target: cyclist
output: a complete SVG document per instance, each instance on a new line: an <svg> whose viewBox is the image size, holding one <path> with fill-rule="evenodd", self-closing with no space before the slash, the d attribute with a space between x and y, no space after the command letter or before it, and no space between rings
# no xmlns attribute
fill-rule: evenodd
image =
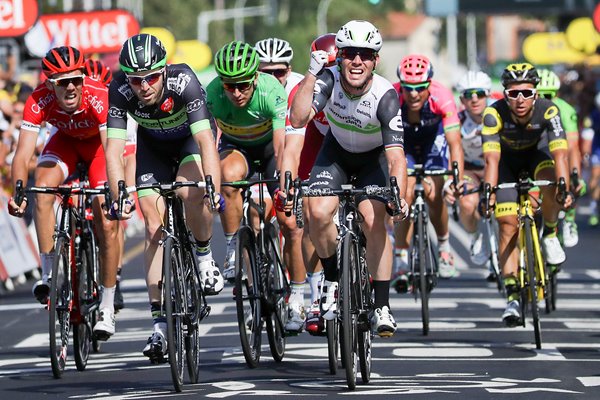
<svg viewBox="0 0 600 400"><path fill-rule="evenodd" d="M293 57L293 50L288 42L282 39L276 38L268 38L257 42L254 47L258 54L260 60L259 71L274 76L285 88L288 94L304 77L300 74L292 71L290 63Z"/></svg>
<svg viewBox="0 0 600 400"><path fill-rule="evenodd" d="M463 160L463 151L461 143L460 121L451 91L432 78L434 73L432 64L427 57L417 54L405 56L400 62L397 71L400 81L394 84L399 97L402 111L405 136L405 148L408 169L412 169L414 164L422 164L427 169L447 169L449 164L447 154L449 149L450 161L458 161L459 176L462 180ZM427 178L425 186L431 221L437 234L439 254L439 276L443 278L451 278L457 275L449 242L448 209L443 199L443 187L448 188L452 181L448 179L445 184L442 176ZM408 251L410 240L411 221L405 221L395 226L396 277L393 285L402 291L408 286L400 284L407 281L404 271L408 270ZM409 178L407 196L407 202L411 205L415 178Z"/></svg>
<svg viewBox="0 0 600 400"><path fill-rule="evenodd" d="M313 51L309 68L293 100L290 116L291 125L296 128L303 127L319 112L324 110L330 123L330 127L310 174L310 188L338 188L356 174L356 186L376 185L387 186L388 175L397 177L402 199L406 190L406 161L404 156L402 121L398 99L391 83L373 72L379 61L378 53L382 45L382 38L377 28L367 21L353 20L342 26L335 36L338 50L338 63L336 67L324 68L329 58L324 50ZM367 263L372 276L375 295L375 309L370 318L373 331L381 337L392 336L397 326L389 307L389 292L392 258L392 248L385 226L386 203L379 198L362 198L357 206L364 219L362 226L367 240ZM323 266L325 277L320 305L322 316L329 321L337 315L337 300L338 276L336 254L337 228L333 221L339 202L338 197L313 197L308 199L309 209L309 233ZM282 169L294 171L286 157L282 162ZM405 216L409 210L404 200L399 213Z"/></svg>
<svg viewBox="0 0 600 400"><path fill-rule="evenodd" d="M460 95L460 100L465 109L458 113L461 124L461 138L464 155L464 169L465 189L478 188L483 180L484 166L481 135L483 112L486 107L495 101L490 98L491 80L487 74L481 71L468 71L457 83L456 88ZM478 229L478 224L480 216L478 212L478 196L474 195L460 197L460 217L463 226L471 238L470 253L471 261L476 265L484 265L489 257L489 252L482 234ZM446 198L450 203L454 203L454 197L452 191L446 191ZM495 279L492 275L489 279Z"/></svg>
<svg viewBox="0 0 600 400"><path fill-rule="evenodd" d="M569 182L567 143L566 137L560 121L560 113L558 107L550 100L537 97L536 88L540 80L536 67L528 63L515 63L507 66L501 77L505 98L494 103L484 111L482 135L485 164L485 181L494 186L499 183L517 181L520 171L527 170L531 179L544 179L553 180L564 177L568 186ZM499 249L500 263L507 295L507 306L502 316L506 325L512 327L521 323L517 272L518 266L518 239L517 208L518 196L516 190L505 189L498 192L491 201L495 206L495 213L499 226ZM546 262L552 265L559 265L565 261L566 257L556 234L558 214L561 207L556 198L557 189L551 186L541 187L544 226L541 243ZM573 199L571 194L565 198L565 207L569 207Z"/></svg>
<svg viewBox="0 0 600 400"><path fill-rule="evenodd" d="M207 87L207 106L213 114L222 133L219 145L222 175L225 181L234 181L250 177L260 168L267 177L275 177L284 143L287 96L285 90L278 80L268 74L258 72L259 64L258 52L249 44L239 41L233 41L223 46L215 55L215 66L218 76ZM285 327L288 331L298 332L302 330L305 318L305 312L303 304L303 286L306 276L301 247L302 231L296 226L295 219L287 217L282 211L277 211L277 219L284 238L284 260L289 271L292 291L288 300L288 320ZM240 189L224 188L223 192L228 206L221 217L227 244L228 260L235 249L235 238L242 216L242 199ZM268 189L277 206L277 199L274 197L278 184L268 184ZM225 276L231 279L234 266L229 262L224 272Z"/></svg>
<svg viewBox="0 0 600 400"><path fill-rule="evenodd" d="M560 79L553 71L546 69L539 69L540 81L537 87L538 95L551 100L559 109L563 128L567 138L568 144L569 170L577 169L581 173L581 155L579 145L579 130L577 114L575 109L563 99L556 96L560 88ZM574 207L566 211L562 226L561 233L562 239L564 246L569 248L575 246L578 242L578 234L577 225L575 221L576 212L576 208ZM576 196L583 196L587 188L583 179L579 179L579 185L575 190Z"/></svg>
<svg viewBox="0 0 600 400"><path fill-rule="evenodd" d="M216 186L220 187L220 173L210 114L205 107L205 93L194 72L185 64L167 64L166 49L157 37L147 34L139 34L131 37L124 43L118 59L123 74L117 74L111 83L109 91L108 143L106 152L108 176L113 196L117 195L117 181L125 179L123 157L127 136L127 119L132 118L138 122L136 159L136 184L177 181L199 181L206 175L211 175ZM158 194L151 190L140 190L138 194L139 203L146 224L145 253L146 280L154 330L142 352L153 362L162 361L167 351L166 334L166 320L161 311L160 301L161 297L162 249L159 245L164 205ZM196 253L198 258L202 287L206 295L217 295L223 288L223 279L213 259L210 244L213 217L203 190L195 189L179 191L183 199L187 219L196 242ZM129 218L133 210L132 201L126 200L122 218ZM219 195L215 193L214 200L218 209L223 206Z"/></svg>
<svg viewBox="0 0 600 400"><path fill-rule="evenodd" d="M325 113L321 110L304 128L294 129L287 118L286 123L286 144L284 154L284 158L291 161L290 170L295 172L297 167L298 176L303 180L308 179L310 171L313 166L324 137L329 129L329 125ZM310 219L305 217L305 225L303 233L302 248L307 271L307 279L309 283L311 292L311 306L306 315L305 330L311 334L318 335L323 333L325 326L323 319L320 314L319 298L321 290L323 275L322 267L310 237L306 222ZM311 51L322 50L326 52L328 57L325 67L331 67L336 65L337 51L334 32L318 36L311 44ZM299 86L297 84L288 95L288 106L290 108ZM304 206L305 216L310 212L307 202Z"/></svg>
<svg viewBox="0 0 600 400"><path fill-rule="evenodd" d="M75 172L78 161L83 161L87 166L90 185L94 188L102 187L106 179L106 163L103 149L106 139L106 125L108 106L107 87L83 75L84 57L78 49L68 46L51 48L42 60L42 68L47 80L36 88L26 101L17 150L12 165L13 184L20 180L27 184L29 162L34 152L41 125L46 121L56 129L45 145L36 167L36 186L56 186L62 184L68 176ZM95 197L93 203L93 215L97 230L101 271L102 294L99 319L93 328L94 335L100 340L106 340L115 333L114 302L117 266L120 250L117 239L119 227L117 223L106 219L102 211L100 197ZM41 258L42 278L33 288L34 295L40 303L46 304L48 300L52 266L55 255L53 251L54 242L53 238L55 219L54 207L55 196L39 195L36 202L35 223ZM27 203L26 199L19 207L11 198L8 205L11 215L22 217Z"/></svg>
<svg viewBox="0 0 600 400"><path fill-rule="evenodd" d="M85 61L84 73L90 78L108 87L112 78L112 72L101 60L89 59ZM114 310L117 312L124 307L123 295L120 289L120 284L122 263L124 248L124 230L121 229L118 237L121 248L121 252L117 266L117 276L114 299Z"/></svg>

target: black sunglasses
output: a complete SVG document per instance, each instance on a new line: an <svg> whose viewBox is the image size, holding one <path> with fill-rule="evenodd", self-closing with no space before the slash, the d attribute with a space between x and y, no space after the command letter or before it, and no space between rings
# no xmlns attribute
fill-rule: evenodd
<svg viewBox="0 0 600 400"><path fill-rule="evenodd" d="M352 60L358 55L362 61L367 61L365 60L371 61L375 60L377 54L378 53L371 49L360 48L349 47L343 48L338 51L339 56L345 59Z"/></svg>
<svg viewBox="0 0 600 400"><path fill-rule="evenodd" d="M79 75L77 76L73 76L54 79L50 78L47 80L50 82L55 86L65 88L72 84L76 87L82 85L84 80L84 75Z"/></svg>
<svg viewBox="0 0 600 400"><path fill-rule="evenodd" d="M483 89L470 89L462 92L462 97L468 100L473 98L474 96L479 99L484 98L488 96L488 91Z"/></svg>
<svg viewBox="0 0 600 400"><path fill-rule="evenodd" d="M288 68L282 68L278 69L263 69L259 71L261 72L272 75L277 78L281 78L285 76L287 74L288 70Z"/></svg>
<svg viewBox="0 0 600 400"><path fill-rule="evenodd" d="M237 82L223 82L223 88L228 91L233 93L236 89L240 91L240 92L244 92L250 89L254 81L255 80L249 80L251 81Z"/></svg>

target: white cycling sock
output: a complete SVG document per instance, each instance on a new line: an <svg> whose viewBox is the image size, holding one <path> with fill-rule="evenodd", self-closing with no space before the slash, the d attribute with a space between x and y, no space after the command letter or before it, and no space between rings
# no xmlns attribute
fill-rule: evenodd
<svg viewBox="0 0 600 400"><path fill-rule="evenodd" d="M310 296L311 300L311 304L318 300L319 300L323 279L323 272L321 269L320 271L311 273L307 273L308 280L310 287L311 292Z"/></svg>
<svg viewBox="0 0 600 400"><path fill-rule="evenodd" d="M297 302L303 304L304 304L304 282L295 282L291 281L290 284L290 288L291 290L288 301L288 304L291 304L293 302Z"/></svg>
<svg viewBox="0 0 600 400"><path fill-rule="evenodd" d="M103 287L102 291L102 295L101 302L99 307L100 309L108 307L109 308L113 308L114 306L114 295L116 290L116 286L112 286L114 287Z"/></svg>
<svg viewBox="0 0 600 400"><path fill-rule="evenodd" d="M55 253L53 252L51 253L40 253L41 265L42 273L43 277L44 275L49 276L51 273L54 260Z"/></svg>
<svg viewBox="0 0 600 400"><path fill-rule="evenodd" d="M443 237L439 237L438 235L438 248L439 252L445 252L449 253L450 251L449 238L449 234L448 234Z"/></svg>

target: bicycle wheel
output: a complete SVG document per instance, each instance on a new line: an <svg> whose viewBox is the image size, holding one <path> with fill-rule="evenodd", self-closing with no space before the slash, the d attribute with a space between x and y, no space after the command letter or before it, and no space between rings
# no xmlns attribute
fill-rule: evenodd
<svg viewBox="0 0 600 400"><path fill-rule="evenodd" d="M422 212L420 212L417 217L416 233L418 236L417 242L418 250L419 267L418 271L419 277L418 284L418 288L420 295L421 305L422 327L423 335L427 336L429 332L429 309L428 305L429 295L427 274L431 267L428 263L429 259L429 243L427 237L426 227Z"/></svg>
<svg viewBox="0 0 600 400"><path fill-rule="evenodd" d="M491 218L486 218L484 221L486 235L488 242L488 246L490 251L490 255L489 260L492 270L495 276L498 290L502 298L505 298L505 290L501 272L500 268L498 252L498 242L497 238L496 231L492 222Z"/></svg>
<svg viewBox="0 0 600 400"><path fill-rule="evenodd" d="M328 348L328 357L330 374L333 375L337 374L338 367L339 345L340 347L339 338L339 328L338 319L334 318L333 320L326 321L326 329Z"/></svg>
<svg viewBox="0 0 600 400"><path fill-rule="evenodd" d="M49 308L49 327L50 355L52 371L55 378L60 378L66 365L70 326L70 305L72 297L70 274L71 269L70 262L71 243L64 237L58 237L55 247L55 255L52 269Z"/></svg>
<svg viewBox="0 0 600 400"><path fill-rule="evenodd" d="M260 292L260 279L256 262L256 250L254 240L254 233L250 227L246 226L240 228L237 235L236 261L235 294L238 324L242 349L248 367L253 368L257 367L261 353L262 320Z"/></svg>
<svg viewBox="0 0 600 400"><path fill-rule="evenodd" d="M357 332L356 315L353 313L356 309L354 305L355 301L354 296L358 294L353 289L353 272L358 259L354 245L350 234L346 234L338 244L341 248L338 253L342 257L337 261L340 265L340 278L339 293L340 319L343 338L341 352L342 361L345 368L347 385L350 390L354 390L356 386L356 376L358 364L358 341Z"/></svg>
<svg viewBox="0 0 600 400"><path fill-rule="evenodd" d="M93 279L92 277L93 285L93 297L98 306L92 308L90 318L90 322L92 327L98 322L99 318L99 314L100 292L98 284L100 277L99 253L99 249L95 239L89 243L94 243L90 246L95 250L92 253L92 265ZM95 338L92 333L92 349L94 353L98 353L100 350L102 341Z"/></svg>
<svg viewBox="0 0 600 400"><path fill-rule="evenodd" d="M275 228L272 224L268 223L264 228L266 251L269 264L269 272L267 276L267 300L270 314L266 319L266 328L271 355L276 362L281 362L284 356L286 343L286 338L284 332L284 328L287 318L286 301L288 285L282 262L282 258L279 252L279 238Z"/></svg>
<svg viewBox="0 0 600 400"><path fill-rule="evenodd" d="M534 254L533 241L532 234L537 234L537 232L532 232L531 222L529 219L525 219L524 229L526 248L526 270L528 282L528 294L530 301L536 347L537 349L541 349L541 328L539 315L537 282L536 269L536 261Z"/></svg>
<svg viewBox="0 0 600 400"><path fill-rule="evenodd" d="M92 266L93 260L93 256L89 247L88 239L80 235L79 253L76 255L77 261L77 301L74 303L79 305L78 313L79 313L78 323L74 324L73 329L73 339L74 355L76 366L79 371L85 370L92 345L92 325L93 321L91 321L92 314L89 309L94 300L94 286Z"/></svg>
<svg viewBox="0 0 600 400"><path fill-rule="evenodd" d="M184 317L185 313L184 306L184 288L181 280L182 262L180 249L172 237L167 237L164 242L163 267L163 300L167 325L167 345L169 361L173 383L176 391L180 392L183 386L184 362Z"/></svg>
<svg viewBox="0 0 600 400"><path fill-rule="evenodd" d="M188 242L183 249L183 262L185 274L184 286L185 290L185 300L187 304L187 314L185 318L187 329L186 335L184 340L186 357L186 362L190 383L197 383L199 375L200 359L200 339L199 335L200 309L204 303L202 296L202 291L200 283L199 274L195 253Z"/></svg>
<svg viewBox="0 0 600 400"><path fill-rule="evenodd" d="M368 311L372 309L371 289L370 278L366 263L365 248L363 244L360 247L360 255L359 266L360 276L355 287L357 287L359 295L356 298L360 300L357 306L359 313L358 346L360 369L362 382L366 384L370 381L371 368L372 364L372 341L373 335L371 331L368 316Z"/></svg>

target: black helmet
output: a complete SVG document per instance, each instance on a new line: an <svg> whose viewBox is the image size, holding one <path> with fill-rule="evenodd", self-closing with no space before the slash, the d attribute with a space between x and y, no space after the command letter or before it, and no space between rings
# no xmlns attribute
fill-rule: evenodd
<svg viewBox="0 0 600 400"><path fill-rule="evenodd" d="M536 86L540 82L540 78L538 73L535 67L528 63L514 63L508 65L504 70L501 77L501 81L502 85L506 88L509 84L518 83L530 83Z"/></svg>
<svg viewBox="0 0 600 400"><path fill-rule="evenodd" d="M128 73L153 70L162 67L166 65L167 57L165 48L160 40L155 36L148 34L139 34L129 38L123 45L119 58L120 67L123 72Z"/></svg>

